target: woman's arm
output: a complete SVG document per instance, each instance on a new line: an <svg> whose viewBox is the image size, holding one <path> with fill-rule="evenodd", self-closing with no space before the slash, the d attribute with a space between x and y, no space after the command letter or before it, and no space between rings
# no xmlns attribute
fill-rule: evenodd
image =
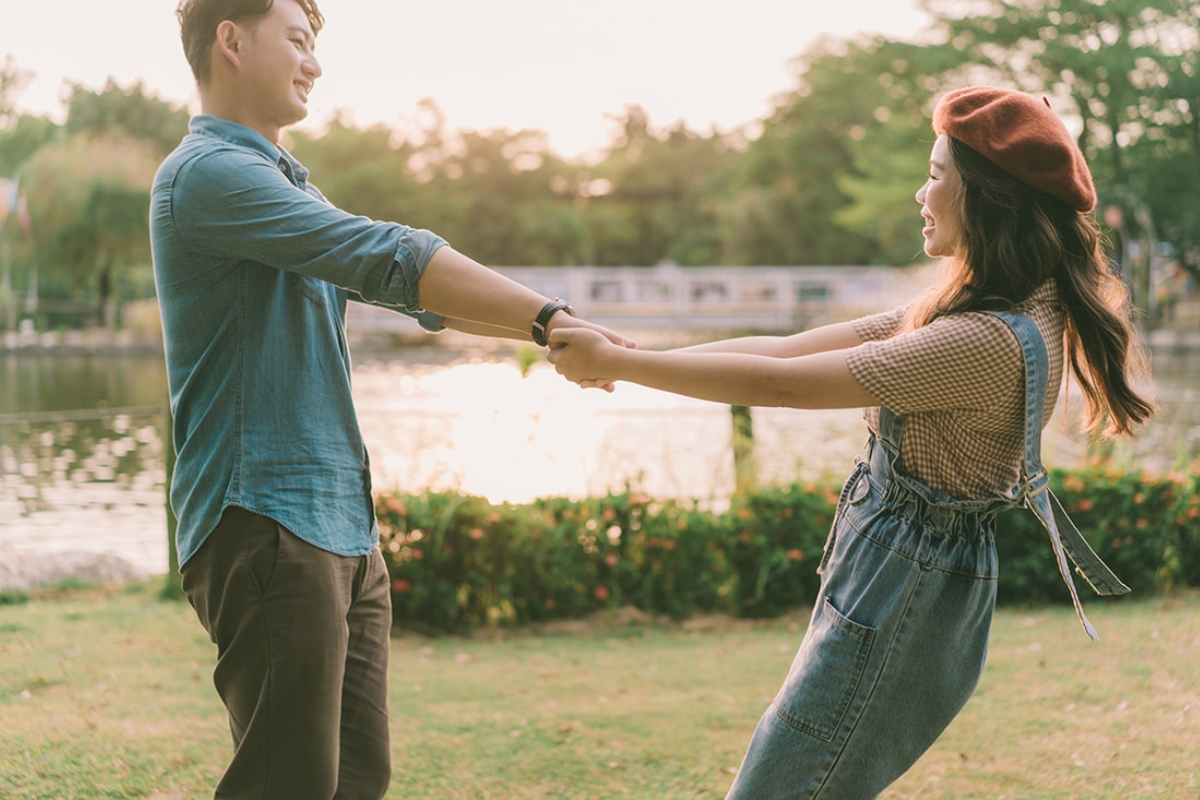
<svg viewBox="0 0 1200 800"><path fill-rule="evenodd" d="M548 358L566 378L582 385L599 385L624 380L661 390L706 400L734 405L781 406L800 408L836 408L880 405L879 401L864 389L851 374L842 349L787 358L740 352L671 351L663 352L630 350L614 346L601 335L590 331L562 329L550 335L551 351Z"/></svg>
<svg viewBox="0 0 1200 800"><path fill-rule="evenodd" d="M700 353L735 353L750 354L780 358L790 358L822 352L850 348L863 343L851 321L826 325L789 336L755 336L715 341L678 349L673 352Z"/></svg>

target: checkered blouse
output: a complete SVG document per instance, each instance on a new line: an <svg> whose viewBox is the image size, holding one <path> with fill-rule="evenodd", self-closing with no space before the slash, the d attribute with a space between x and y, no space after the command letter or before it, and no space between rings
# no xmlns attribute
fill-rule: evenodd
<svg viewBox="0 0 1200 800"><path fill-rule="evenodd" d="M1025 385L1021 347L1008 324L989 314L970 312L944 316L915 331L897 334L904 308L855 320L854 330L865 343L847 352L848 368L861 385L895 413L908 415L900 447L905 473L960 500L1010 495L1017 481L1023 453ZM1062 382L1064 315L1053 280L1049 281L1013 310L1030 316L1046 341L1050 369L1044 419L1052 415ZM863 414L873 432L878 430L879 408L867 408Z"/></svg>

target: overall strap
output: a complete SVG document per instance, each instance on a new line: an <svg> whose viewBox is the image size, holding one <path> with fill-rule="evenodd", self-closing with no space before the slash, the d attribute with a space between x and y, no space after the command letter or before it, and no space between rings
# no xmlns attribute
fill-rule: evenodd
<svg viewBox="0 0 1200 800"><path fill-rule="evenodd" d="M1034 512L1048 532L1061 576L1069 589L1076 612L1088 636L1095 642L1099 638L1083 611L1067 560L1067 556L1096 593L1102 595L1124 594L1130 591L1097 555L1074 524L1050 489L1047 472L1041 461L1041 439L1047 390L1049 364L1044 340L1035 323L1026 315L1007 312L986 312L1004 321L1012 328L1021 346L1026 369L1025 442L1021 479L1016 499Z"/></svg>
<svg viewBox="0 0 1200 800"><path fill-rule="evenodd" d="M886 406L881 406L879 410L878 428L879 438L891 456L894 463L900 465L900 446L906 419L905 416L897 415Z"/></svg>

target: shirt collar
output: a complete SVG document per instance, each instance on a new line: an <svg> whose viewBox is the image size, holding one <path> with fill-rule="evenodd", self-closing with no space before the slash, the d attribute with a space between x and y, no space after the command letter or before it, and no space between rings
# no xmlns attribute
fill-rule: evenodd
<svg viewBox="0 0 1200 800"><path fill-rule="evenodd" d="M190 118L190 132L197 135L214 137L223 141L260 152L274 162L286 173L290 173L299 185L304 186L310 173L304 166L282 148L271 142L256 131L239 123L213 116L201 114Z"/></svg>
<svg viewBox="0 0 1200 800"><path fill-rule="evenodd" d="M212 137L261 152L273 161L279 157L279 148L253 129L238 123L208 115L195 115L190 122L190 131L194 134Z"/></svg>

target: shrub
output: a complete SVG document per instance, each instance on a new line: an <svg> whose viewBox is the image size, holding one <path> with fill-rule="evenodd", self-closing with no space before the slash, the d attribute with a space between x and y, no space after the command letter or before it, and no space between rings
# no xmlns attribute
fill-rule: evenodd
<svg viewBox="0 0 1200 800"><path fill-rule="evenodd" d="M792 485L788 487L768 488L742 498L734 504L729 516L731 563L736 579L737 592L734 610L740 617L772 617L811 601L817 593L820 577L816 574L836 505L837 493L829 487Z"/></svg>
<svg viewBox="0 0 1200 800"><path fill-rule="evenodd" d="M551 497L525 505L493 505L483 498L447 493L379 496L376 501L382 548L391 578L395 622L399 625L423 632L463 632L474 628L578 617L628 604L650 614L682 619L696 613L719 611L743 617L771 617L812 602L820 583L816 573L838 496L834 486L798 485L768 488L736 498L727 512L715 513L674 501L658 502L632 490L579 501ZM1078 471L1054 470L1050 475L1053 491L1095 550L1138 596L1200 583L1200 466L1161 478L1094 465ZM1045 530L1030 511L1012 509L999 517L996 538L1000 561L998 603L1069 602ZM1081 598L1094 596L1083 580L1077 582Z"/></svg>

